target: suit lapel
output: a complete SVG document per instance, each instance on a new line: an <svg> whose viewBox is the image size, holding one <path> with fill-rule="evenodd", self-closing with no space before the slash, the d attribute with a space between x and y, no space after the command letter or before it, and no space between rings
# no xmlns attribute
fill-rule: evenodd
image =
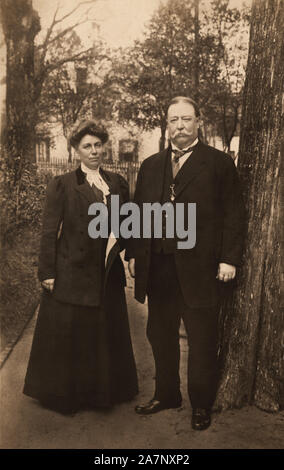
<svg viewBox="0 0 284 470"><path fill-rule="evenodd" d="M103 179L107 184L109 187L110 194L118 194L118 189L115 180L110 172L107 171L102 168L99 169L100 173Z"/></svg>
<svg viewBox="0 0 284 470"><path fill-rule="evenodd" d="M95 194L95 193L87 181L84 174L81 169L81 167L79 167L75 172L75 189L87 199L89 203L98 202L99 202Z"/></svg>
<svg viewBox="0 0 284 470"><path fill-rule="evenodd" d="M201 171L203 171L206 166L206 158L203 144L199 143L190 156L184 164L177 175L176 180L176 198L179 196L189 183L191 183Z"/></svg>
<svg viewBox="0 0 284 470"><path fill-rule="evenodd" d="M170 151L169 147L160 153L155 163L155 165L152 169L151 173L148 174L147 189L147 198L148 202L160 202L162 198L164 180L167 161L169 157Z"/></svg>

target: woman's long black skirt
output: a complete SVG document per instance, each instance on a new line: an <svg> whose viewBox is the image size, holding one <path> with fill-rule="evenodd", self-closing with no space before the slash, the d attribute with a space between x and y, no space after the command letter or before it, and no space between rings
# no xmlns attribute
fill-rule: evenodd
<svg viewBox="0 0 284 470"><path fill-rule="evenodd" d="M120 402L131 400L138 392L137 375L130 334L124 288L121 282L109 282L104 301L102 307L94 307L80 306L59 302L49 292L43 292L31 350L23 393L37 399L51 407L63 410L94 407L108 407Z"/></svg>

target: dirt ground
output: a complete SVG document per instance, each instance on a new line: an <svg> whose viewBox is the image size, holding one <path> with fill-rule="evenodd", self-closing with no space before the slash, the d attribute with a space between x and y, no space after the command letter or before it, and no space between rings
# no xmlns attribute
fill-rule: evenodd
<svg viewBox="0 0 284 470"><path fill-rule="evenodd" d="M186 392L186 356L187 346L185 338L181 338L181 373L183 404L180 409L166 410L157 414L143 417L134 412L135 405L152 397L154 386L154 367L150 347L147 341L145 331L147 315L147 306L139 304L133 299L133 283L128 279L127 295L129 310L129 317L136 361L138 370L140 393L134 401L117 406L108 411L84 410L73 416L65 416L43 408L34 400L22 394L23 385L36 317L36 313L0 371L1 385L1 437L0 449L179 449L284 449L284 412L273 414L266 413L254 407L247 407L240 410L231 410L213 415L213 421L210 428L201 432L192 431L190 421L191 411Z"/></svg>

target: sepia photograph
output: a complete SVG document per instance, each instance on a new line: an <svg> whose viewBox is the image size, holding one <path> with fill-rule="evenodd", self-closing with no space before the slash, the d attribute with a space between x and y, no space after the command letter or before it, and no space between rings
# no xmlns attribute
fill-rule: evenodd
<svg viewBox="0 0 284 470"><path fill-rule="evenodd" d="M132 464L197 464L208 449L220 457L229 450L236 459L240 450L277 451L284 449L283 186L284 0L0 0L0 287L0 450L88 451L88 464L128 466Z"/></svg>

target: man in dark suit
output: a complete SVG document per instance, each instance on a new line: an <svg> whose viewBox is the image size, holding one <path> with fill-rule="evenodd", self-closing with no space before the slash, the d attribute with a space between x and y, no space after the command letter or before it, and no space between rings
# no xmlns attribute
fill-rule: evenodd
<svg viewBox="0 0 284 470"><path fill-rule="evenodd" d="M218 341L218 316L220 305L220 288L222 283L231 281L236 276L236 267L240 264L243 240L244 209L237 172L231 157L220 151L201 142L198 138L200 123L200 114L197 104L188 97L176 97L170 103L167 115L170 144L169 148L144 160L139 171L134 200L142 209L144 203L184 203L186 220L188 203L196 203L196 244L191 250L178 248L178 237L166 238L166 216L164 212L161 238L141 238L130 242L127 252L130 273L135 279L135 298L143 303L147 294L149 312L147 328L147 335L152 347L156 370L156 384L154 397L147 403L136 407L136 412L144 415L158 412L164 409L180 407L181 403L179 368L179 328L182 317L187 332L189 346L188 369L188 392L192 407L192 428L198 430L206 429L211 424L211 410L216 396L218 377L217 355Z"/></svg>

